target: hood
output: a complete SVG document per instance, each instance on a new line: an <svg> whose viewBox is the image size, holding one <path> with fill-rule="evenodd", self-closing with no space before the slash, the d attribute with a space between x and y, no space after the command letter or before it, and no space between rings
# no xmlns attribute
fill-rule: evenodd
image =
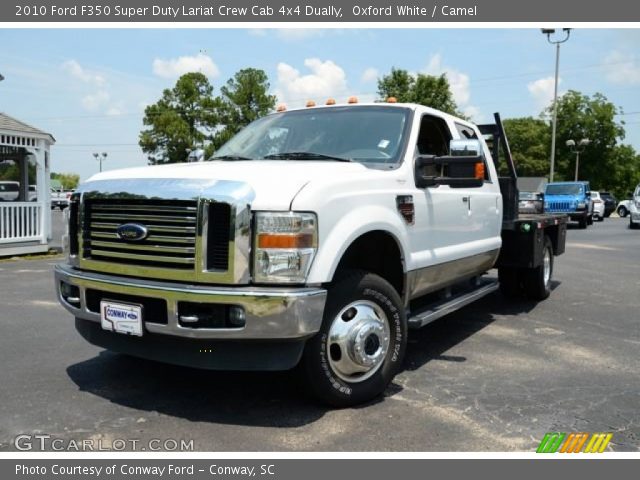
<svg viewBox="0 0 640 480"><path fill-rule="evenodd" d="M364 173L371 170L358 163L350 163L326 161L284 161L271 160L267 161L215 161L185 164L185 163L107 171L93 176L82 187L90 188L92 182L126 180L193 180L228 181L246 183L253 191L255 195L252 205L253 210L288 210L295 196L312 180L332 180L346 175Z"/></svg>

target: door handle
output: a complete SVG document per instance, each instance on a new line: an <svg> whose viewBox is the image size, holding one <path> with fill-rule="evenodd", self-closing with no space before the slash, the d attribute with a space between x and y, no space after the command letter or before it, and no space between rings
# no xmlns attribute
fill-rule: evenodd
<svg viewBox="0 0 640 480"><path fill-rule="evenodd" d="M466 203L468 207L468 210L471 211L471 197L469 196L464 196L466 197L462 197L462 198L463 203Z"/></svg>

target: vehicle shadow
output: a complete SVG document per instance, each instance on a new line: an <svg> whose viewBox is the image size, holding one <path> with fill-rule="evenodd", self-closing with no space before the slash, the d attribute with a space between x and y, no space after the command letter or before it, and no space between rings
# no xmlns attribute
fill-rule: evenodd
<svg viewBox="0 0 640 480"><path fill-rule="evenodd" d="M116 404L143 411L156 412L193 421L250 426L291 428L313 423L327 412L328 408L317 403L304 392L296 371L280 372L215 372L163 364L104 351L95 357L68 367L67 374L80 390L100 397ZM445 355L448 350L493 322L496 315L516 315L530 311L537 304L528 301L508 302L497 292L476 303L419 330L410 332L405 365L405 370L414 371L432 360L463 362L467 358ZM398 383L391 383L384 396L357 408L365 408L399 392L403 389Z"/></svg>

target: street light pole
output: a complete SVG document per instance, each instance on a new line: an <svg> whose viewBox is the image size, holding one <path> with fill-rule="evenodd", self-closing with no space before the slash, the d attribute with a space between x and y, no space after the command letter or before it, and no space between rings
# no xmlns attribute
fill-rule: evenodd
<svg viewBox="0 0 640 480"><path fill-rule="evenodd" d="M570 149L576 155L575 172L575 176L574 181L578 182L579 166L579 157L580 155L590 143L590 140L587 138L583 138L577 143L573 140L567 140L566 144Z"/></svg>
<svg viewBox="0 0 640 480"><path fill-rule="evenodd" d="M99 172L102 172L102 164L103 160L106 160L107 156L107 152L103 152L100 154L96 152L97 153L93 153L94 158L99 161Z"/></svg>
<svg viewBox="0 0 640 480"><path fill-rule="evenodd" d="M571 28L564 28L563 31L566 35L564 39L560 40L552 41L550 37L555 33L555 29L542 29L542 33L546 35L548 43L556 45L556 59L555 66L554 91L552 125L552 133L550 159L550 168L549 181L553 183L554 177L556 141L557 117L557 97L559 74L560 44L565 42L569 39Z"/></svg>

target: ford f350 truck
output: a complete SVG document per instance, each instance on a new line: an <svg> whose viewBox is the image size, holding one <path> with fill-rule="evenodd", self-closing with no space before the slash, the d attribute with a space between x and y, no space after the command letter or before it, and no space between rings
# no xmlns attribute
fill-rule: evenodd
<svg viewBox="0 0 640 480"><path fill-rule="evenodd" d="M89 179L73 194L68 212L67 262L54 268L58 300L76 319L76 328L86 340L105 349L164 362L208 369L243 370L284 370L298 366L311 390L320 400L339 407L367 401L382 393L402 366L409 328L419 328L499 289L508 297L546 298L551 290L554 257L565 252L566 215L519 215L515 168L498 114L495 124L480 126L421 105L393 103L349 103L275 112L250 124L216 152L211 161L104 172ZM508 177L497 176L501 160ZM498 279L485 273L497 267Z"/></svg>

